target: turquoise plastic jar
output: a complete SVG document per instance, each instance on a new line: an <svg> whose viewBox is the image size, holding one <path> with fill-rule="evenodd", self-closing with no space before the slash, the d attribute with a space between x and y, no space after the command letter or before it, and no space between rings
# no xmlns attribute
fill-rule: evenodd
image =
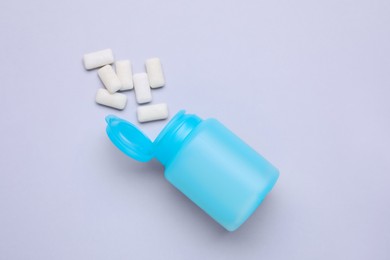
<svg viewBox="0 0 390 260"><path fill-rule="evenodd" d="M227 230L232 231L238 228L252 214L272 188L278 179L279 173L276 168L218 121L214 119L201 120L198 116L187 114L182 110L172 118L153 143L134 125L124 120L114 116L107 116L107 133L112 142L124 153L138 161L146 162L154 158L160 161L165 167L165 178Z"/></svg>

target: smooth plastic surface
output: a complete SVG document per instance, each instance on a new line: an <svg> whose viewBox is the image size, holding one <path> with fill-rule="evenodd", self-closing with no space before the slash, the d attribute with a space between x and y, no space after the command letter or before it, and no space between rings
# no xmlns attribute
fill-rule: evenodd
<svg viewBox="0 0 390 260"><path fill-rule="evenodd" d="M274 185L279 174L277 169L215 119L208 119L200 123L172 161L166 168L165 177L176 187L218 222L230 231L237 229L255 210Z"/></svg>
<svg viewBox="0 0 390 260"><path fill-rule="evenodd" d="M152 144L148 138L132 124L121 119L111 116L107 117L107 132L110 138L117 147L132 158L141 161L146 161L154 157L165 165L165 178L182 192L215 220L228 230L232 231L238 228L255 210L277 181L279 174L278 170L265 159L219 122L214 119L203 120L195 115L189 115L180 110L167 125Z"/></svg>
<svg viewBox="0 0 390 260"><path fill-rule="evenodd" d="M153 145L149 138L144 135L136 126L124 120L112 115L106 117L107 126L106 130L107 134L112 142L123 152L134 159L143 162L147 162L153 158Z"/></svg>

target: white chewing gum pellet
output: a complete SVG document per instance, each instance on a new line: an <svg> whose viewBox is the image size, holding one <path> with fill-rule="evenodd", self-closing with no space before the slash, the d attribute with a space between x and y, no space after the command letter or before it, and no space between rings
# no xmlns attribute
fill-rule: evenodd
<svg viewBox="0 0 390 260"><path fill-rule="evenodd" d="M137 109L137 115L138 121L142 123L151 121L160 120L168 118L169 113L168 111L168 107L166 103L162 103L158 104L150 105L139 106Z"/></svg>
<svg viewBox="0 0 390 260"><path fill-rule="evenodd" d="M105 49L103 50L102 50L90 53L84 55L83 59L85 68L88 70L101 67L105 65L112 64L114 61L113 53L111 49Z"/></svg>
<svg viewBox="0 0 390 260"><path fill-rule="evenodd" d="M149 83L151 88L159 88L164 86L165 85L165 81L161 63L159 58L150 58L145 61L145 65L146 69L149 79Z"/></svg>
<svg viewBox="0 0 390 260"><path fill-rule="evenodd" d="M111 65L107 65L98 70L98 75L101 80L108 91L112 94L118 91L122 86L122 84Z"/></svg>
<svg viewBox="0 0 390 260"><path fill-rule="evenodd" d="M151 90L149 84L148 77L146 73L137 73L133 75L134 89L137 102L137 103L141 104L150 102L152 99Z"/></svg>
<svg viewBox="0 0 390 260"><path fill-rule="evenodd" d="M96 103L110 107L115 108L119 110L123 110L125 107L127 103L127 96L123 94L119 93L110 94L106 89L100 88L97 92L95 100L96 100Z"/></svg>
<svg viewBox="0 0 390 260"><path fill-rule="evenodd" d="M120 90L124 91L133 89L133 80L131 64L129 60L123 60L119 61L116 61L115 64L116 73L121 82L122 86Z"/></svg>

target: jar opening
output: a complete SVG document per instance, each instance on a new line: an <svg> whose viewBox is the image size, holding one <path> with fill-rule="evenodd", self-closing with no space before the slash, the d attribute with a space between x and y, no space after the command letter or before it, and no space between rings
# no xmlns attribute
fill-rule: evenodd
<svg viewBox="0 0 390 260"><path fill-rule="evenodd" d="M166 166L175 156L180 149L184 141L195 128L202 120L195 115L185 114L185 110L181 110L174 116L157 137L153 143L154 148L155 156L162 164Z"/></svg>

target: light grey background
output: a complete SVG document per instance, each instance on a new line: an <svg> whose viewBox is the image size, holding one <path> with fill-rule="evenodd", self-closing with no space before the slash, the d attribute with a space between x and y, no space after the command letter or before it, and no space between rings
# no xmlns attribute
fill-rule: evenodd
<svg viewBox="0 0 390 260"><path fill-rule="evenodd" d="M390 4L389 0L259 1L150 1L92 1L14 0L0 2L0 121L0 259L286 259L390 259L390 136ZM133 92L128 92L129 102L123 113L96 105L93 98L100 84L95 71L85 72L81 62L82 54L109 47L113 49L117 59L132 59L135 72L142 72L145 58L157 56L162 59L167 81L166 87L153 91L153 102L168 102L172 114L183 108L202 117L216 117L277 166L282 174L275 188L256 212L240 229L233 233L226 232L163 178L163 167L156 162L145 164L136 162L120 153L106 138L104 117L110 112L135 122L135 104ZM166 121L141 125L142 129L153 138L165 126Z"/></svg>

